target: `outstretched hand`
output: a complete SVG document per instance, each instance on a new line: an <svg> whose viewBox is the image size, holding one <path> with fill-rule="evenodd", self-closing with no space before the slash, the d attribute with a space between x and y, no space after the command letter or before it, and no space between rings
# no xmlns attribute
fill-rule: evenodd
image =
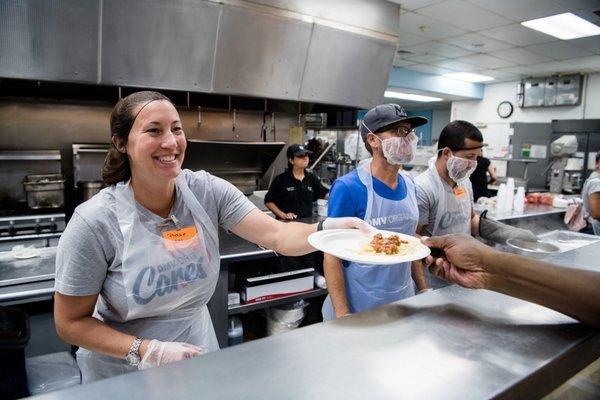
<svg viewBox="0 0 600 400"><path fill-rule="evenodd" d="M443 255L439 257L428 256L425 263L429 265L430 272L439 277L447 281L455 283L468 288L476 289L487 288L489 285L489 278L484 261L485 257L494 250L467 235L456 235L456 234L430 238L423 236L421 239L422 243L431 248L436 248L443 251Z"/></svg>
<svg viewBox="0 0 600 400"><path fill-rule="evenodd" d="M329 217L324 220L322 225L324 230L335 229L358 229L364 234L370 234L374 229L373 227L363 220L355 217L347 217L333 218Z"/></svg>

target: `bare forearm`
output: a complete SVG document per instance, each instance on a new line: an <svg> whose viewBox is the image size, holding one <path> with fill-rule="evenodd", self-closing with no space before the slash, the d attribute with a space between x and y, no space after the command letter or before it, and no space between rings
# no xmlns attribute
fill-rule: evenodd
<svg viewBox="0 0 600 400"><path fill-rule="evenodd" d="M124 359L136 336L127 335L112 328L96 318L90 316L71 321L57 321L57 333L63 340L74 345L85 348L91 351L118 358ZM144 340L140 349L141 355L145 352L148 340Z"/></svg>
<svg viewBox="0 0 600 400"><path fill-rule="evenodd" d="M306 254L311 252L316 251L307 241L307 236L315 232L317 228L317 224L309 224L298 222L280 222L280 226L277 235L274 236L275 241L271 249L283 255L290 256L297 256Z"/></svg>
<svg viewBox="0 0 600 400"><path fill-rule="evenodd" d="M428 287L424 274L424 265L421 259L416 261L412 262L411 267L411 274L414 281L417 287L418 291L429 288Z"/></svg>
<svg viewBox="0 0 600 400"><path fill-rule="evenodd" d="M488 285L489 289L526 300L558 311L595 327L600 327L600 276L597 272L560 267L544 262L512 254L497 252L491 252L484 262L488 267Z"/></svg>
<svg viewBox="0 0 600 400"><path fill-rule="evenodd" d="M345 290L345 282L341 262L338 258L325 253L323 268L328 290L336 317L337 318L344 316L349 312L349 306Z"/></svg>

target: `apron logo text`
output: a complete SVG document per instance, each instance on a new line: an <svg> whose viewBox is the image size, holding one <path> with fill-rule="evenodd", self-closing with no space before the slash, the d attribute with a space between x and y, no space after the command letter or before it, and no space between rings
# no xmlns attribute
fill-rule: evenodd
<svg viewBox="0 0 600 400"><path fill-rule="evenodd" d="M465 215L463 211L449 211L444 213L441 218L439 223L439 227L443 229L447 229L454 226L459 226L465 222ZM470 219L470 215L466 217Z"/></svg>
<svg viewBox="0 0 600 400"><path fill-rule="evenodd" d="M161 297L172 292L177 291L180 287L184 287L186 283L197 280L206 278L207 274L202 268L200 263L189 263L188 265L171 270L170 273L160 273L165 269L163 266L155 267L146 267L141 270L135 280L133 288L133 298L136 303L142 305L149 303L156 296ZM142 294L142 291L148 295Z"/></svg>

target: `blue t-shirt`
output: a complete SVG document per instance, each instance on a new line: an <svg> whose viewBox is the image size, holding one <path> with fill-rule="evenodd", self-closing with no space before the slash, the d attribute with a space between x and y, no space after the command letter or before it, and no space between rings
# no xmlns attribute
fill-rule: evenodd
<svg viewBox="0 0 600 400"><path fill-rule="evenodd" d="M328 217L357 217L364 220L367 203L367 187L361 182L356 169L349 173L335 180L331 187L328 202ZM373 187L376 194L384 198L392 200L402 200L406 198L407 194L407 186L404 180L404 177L398 174L398 184L395 189L392 189L384 183L375 177L373 177ZM347 266L348 262L343 260L343 265Z"/></svg>
<svg viewBox="0 0 600 400"><path fill-rule="evenodd" d="M367 187L361 182L356 169L349 173L335 180L331 187L328 202L328 217L356 217L364 219L366 210L367 200ZM376 194L384 198L392 200L403 200L407 194L407 187L403 177L399 173L398 178L398 184L396 189L392 189L375 177L373 177L373 187Z"/></svg>

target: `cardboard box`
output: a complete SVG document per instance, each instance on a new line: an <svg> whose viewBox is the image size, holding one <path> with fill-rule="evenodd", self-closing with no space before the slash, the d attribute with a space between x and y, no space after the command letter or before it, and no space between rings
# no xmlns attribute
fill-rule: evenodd
<svg viewBox="0 0 600 400"><path fill-rule="evenodd" d="M241 294L242 298L246 304L254 303L274 299L308 291L314 289L314 268L307 268L299 270L251 278L247 278Z"/></svg>

